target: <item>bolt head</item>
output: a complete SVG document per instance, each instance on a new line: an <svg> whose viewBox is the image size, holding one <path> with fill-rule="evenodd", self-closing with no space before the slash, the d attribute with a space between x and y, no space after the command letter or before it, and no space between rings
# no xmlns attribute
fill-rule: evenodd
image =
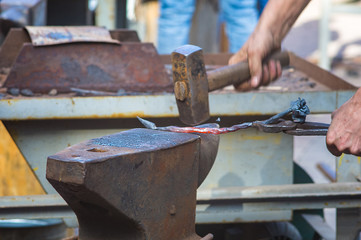
<svg viewBox="0 0 361 240"><path fill-rule="evenodd" d="M176 81L174 87L174 91L176 99L180 101L184 101L187 97L188 93L187 84L185 82L181 81Z"/></svg>

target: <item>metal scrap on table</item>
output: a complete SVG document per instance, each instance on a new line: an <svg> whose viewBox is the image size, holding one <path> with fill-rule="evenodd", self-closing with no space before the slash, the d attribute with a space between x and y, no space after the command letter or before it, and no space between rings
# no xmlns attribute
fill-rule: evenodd
<svg viewBox="0 0 361 240"><path fill-rule="evenodd" d="M306 122L306 116L311 113L304 99L299 98L298 100L292 102L289 108L281 113L277 114L266 120L262 121L245 122L229 127L217 128L201 127L203 126L193 127L180 127L174 126L158 127L152 122L138 117L139 121L147 128L156 130L184 133L194 133L217 134L221 134L238 131L238 130L253 127L263 132L272 133L276 133L283 132L287 134L300 136L311 135L326 135L328 130L329 124L313 122ZM281 119L291 113L292 120L287 120Z"/></svg>

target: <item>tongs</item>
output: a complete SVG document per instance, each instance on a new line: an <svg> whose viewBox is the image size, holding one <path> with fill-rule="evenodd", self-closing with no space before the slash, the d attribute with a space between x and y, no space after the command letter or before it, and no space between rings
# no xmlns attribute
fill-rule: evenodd
<svg viewBox="0 0 361 240"><path fill-rule="evenodd" d="M138 117L139 121L147 128L155 130L168 131L182 133L194 133L217 134L222 134L236 131L252 127L256 128L262 132L271 133L276 133L283 132L287 134L301 136L320 135L318 136L326 135L328 130L329 124L314 122L305 122L306 117L310 112L305 100L299 98L298 100L291 102L290 108L266 120L241 123L230 127L217 128L201 126L191 127L180 127L174 126L158 127L152 122ZM292 120L285 120L281 118L291 113L292 115Z"/></svg>

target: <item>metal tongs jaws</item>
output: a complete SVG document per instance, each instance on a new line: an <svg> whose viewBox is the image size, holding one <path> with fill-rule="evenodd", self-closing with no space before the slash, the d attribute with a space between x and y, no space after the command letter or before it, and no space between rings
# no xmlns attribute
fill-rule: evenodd
<svg viewBox="0 0 361 240"><path fill-rule="evenodd" d="M316 135L321 136L325 136L327 133L330 124L315 122L311 122L297 123L293 121L289 120L279 119L278 122L269 124L264 122L265 121L257 121L253 122L253 126L259 129L260 131L268 133L276 133L283 132L290 135L301 136L314 136Z"/></svg>

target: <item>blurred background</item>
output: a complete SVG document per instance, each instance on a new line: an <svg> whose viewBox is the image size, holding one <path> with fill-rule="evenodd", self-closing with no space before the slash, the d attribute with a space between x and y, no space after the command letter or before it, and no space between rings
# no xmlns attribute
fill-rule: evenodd
<svg viewBox="0 0 361 240"><path fill-rule="evenodd" d="M29 25L42 26L64 26L94 25L104 27L108 29L125 28L136 30L142 42L152 42L157 48L161 47L158 42L158 21L160 13L160 2L153 0L0 0L0 28L1 32L0 41L3 41L10 28ZM329 70L357 87L361 87L361 33L360 29L361 17L361 1L331 0L313 0L303 12L283 42L283 48L291 51L304 58ZM45 193L39 184L4 127L0 121L0 196L25 195L40 194ZM202 47L205 52L216 53L229 51L229 41L225 29L225 25L219 17L219 2L215 0L196 0L189 33L189 43ZM327 150L325 146L324 137L304 137L295 139L294 160L305 169L315 182L332 182L332 174L328 177L323 173L325 169L335 173L335 159ZM311 116L313 121L330 122L330 115ZM333 214L332 210L327 213L329 224L335 227Z"/></svg>

